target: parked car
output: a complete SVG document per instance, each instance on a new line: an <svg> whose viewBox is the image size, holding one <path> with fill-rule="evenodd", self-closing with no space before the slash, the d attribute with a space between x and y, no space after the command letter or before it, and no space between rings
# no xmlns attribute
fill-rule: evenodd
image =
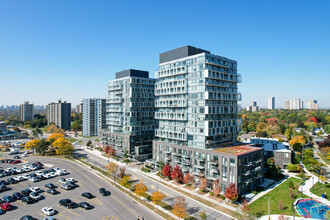
<svg viewBox="0 0 330 220"><path fill-rule="evenodd" d="M21 160L15 160L10 163L12 164L16 164L21 163Z"/></svg>
<svg viewBox="0 0 330 220"><path fill-rule="evenodd" d="M31 204L34 200L30 197L29 196L25 196L21 198L21 201L27 203L27 204Z"/></svg>
<svg viewBox="0 0 330 220"><path fill-rule="evenodd" d="M1 180L0 183L0 185L8 185L8 184L5 180Z"/></svg>
<svg viewBox="0 0 330 220"><path fill-rule="evenodd" d="M91 199L95 197L95 196L88 192L84 192L86 193L82 193L81 196L86 198Z"/></svg>
<svg viewBox="0 0 330 220"><path fill-rule="evenodd" d="M31 192L29 196L33 199L37 201L41 199L42 197L36 192Z"/></svg>
<svg viewBox="0 0 330 220"><path fill-rule="evenodd" d="M6 202L5 203L1 203L0 206L1 209L5 211L11 210L12 208L11 204Z"/></svg>
<svg viewBox="0 0 330 220"><path fill-rule="evenodd" d="M22 220L34 220L34 218L30 215L26 215L24 216L23 216L19 219Z"/></svg>
<svg viewBox="0 0 330 220"><path fill-rule="evenodd" d="M39 193L40 192L40 188L38 187L32 187L29 189L33 192L35 192Z"/></svg>
<svg viewBox="0 0 330 220"><path fill-rule="evenodd" d="M74 208L76 205L77 204L73 202L69 199L63 199L59 201L59 203L60 205L65 207L68 208Z"/></svg>
<svg viewBox="0 0 330 220"><path fill-rule="evenodd" d="M52 195L58 194L60 192L55 189L51 189L53 188L49 189L46 191L46 192Z"/></svg>
<svg viewBox="0 0 330 220"><path fill-rule="evenodd" d="M70 184L62 184L60 187L63 189L69 190L73 188L74 187Z"/></svg>
<svg viewBox="0 0 330 220"><path fill-rule="evenodd" d="M73 178L68 178L65 180L73 183L78 182Z"/></svg>
<svg viewBox="0 0 330 220"><path fill-rule="evenodd" d="M12 197L17 200L22 198L22 194L18 192L14 192L16 193L13 193Z"/></svg>
<svg viewBox="0 0 330 220"><path fill-rule="evenodd" d="M56 213L55 210L50 207L45 207L40 210L44 213L42 214L44 214L48 216L54 215Z"/></svg>
<svg viewBox="0 0 330 220"><path fill-rule="evenodd" d="M21 158L17 155L13 156L14 159L19 159Z"/></svg>
<svg viewBox="0 0 330 220"><path fill-rule="evenodd" d="M29 196L32 191L29 189L24 189L26 190L22 190L21 193L22 197L24 197Z"/></svg>
<svg viewBox="0 0 330 220"><path fill-rule="evenodd" d="M7 179L7 183L13 184L17 183L17 179L16 181L13 177L11 177Z"/></svg>
<svg viewBox="0 0 330 220"><path fill-rule="evenodd" d="M5 211L1 209L0 210L0 215L5 214Z"/></svg>
<svg viewBox="0 0 330 220"><path fill-rule="evenodd" d="M81 202L77 205L80 207L86 210L87 209L88 210L93 208L94 207L89 204L90 203L85 202Z"/></svg>
<svg viewBox="0 0 330 220"><path fill-rule="evenodd" d="M67 182L65 178L61 178L60 180L59 178L59 182L63 184L65 184Z"/></svg>
<svg viewBox="0 0 330 220"><path fill-rule="evenodd" d="M56 188L56 187L53 183L49 183L44 185L46 186L44 187L48 188L53 189L51 188Z"/></svg>
<svg viewBox="0 0 330 220"><path fill-rule="evenodd" d="M12 196L8 195L6 195L2 197L3 201L7 202L8 203L14 202L15 200Z"/></svg>
<svg viewBox="0 0 330 220"><path fill-rule="evenodd" d="M32 182L36 182L40 181L40 179L36 177L30 177L28 180Z"/></svg>
<svg viewBox="0 0 330 220"><path fill-rule="evenodd" d="M101 188L100 187L99 192L104 196L110 195L110 192L103 188Z"/></svg>

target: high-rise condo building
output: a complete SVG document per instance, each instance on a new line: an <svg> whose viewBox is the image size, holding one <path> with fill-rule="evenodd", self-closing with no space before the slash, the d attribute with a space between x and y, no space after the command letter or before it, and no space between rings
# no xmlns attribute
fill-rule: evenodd
<svg viewBox="0 0 330 220"><path fill-rule="evenodd" d="M304 108L303 103L303 101L298 98L293 98L295 99L286 100L284 104L284 108L286 109L295 110L299 110Z"/></svg>
<svg viewBox="0 0 330 220"><path fill-rule="evenodd" d="M268 109L275 109L275 97L273 96L269 97L268 98Z"/></svg>
<svg viewBox="0 0 330 220"><path fill-rule="evenodd" d="M290 108L290 100L285 100L284 105L284 109L285 109L289 110Z"/></svg>
<svg viewBox="0 0 330 220"><path fill-rule="evenodd" d="M179 165L183 171L193 173L196 178L203 176L212 181L218 179L224 191L232 183L236 184L240 193L251 190L263 182L262 171L262 162L263 150L247 146L225 147L231 145L236 141L239 130L238 115L240 108L237 101L241 101L241 95L237 90L237 85L241 80L241 75L237 73L237 62L227 58L212 54L208 51L190 46L185 46L160 54L159 70L156 74L158 79L155 89L156 98L155 105L156 109L155 116L157 123L153 145L153 160L148 162L155 163L161 161L175 165ZM249 176L251 172L255 172L255 177ZM245 166L249 169L241 170Z"/></svg>
<svg viewBox="0 0 330 220"><path fill-rule="evenodd" d="M82 102L83 110L83 136L98 136L101 129L105 129L106 127L106 99L94 98L91 98L87 99L83 99L83 104Z"/></svg>
<svg viewBox="0 0 330 220"><path fill-rule="evenodd" d="M82 113L83 111L83 103L81 103L77 105L76 106L74 110L76 113Z"/></svg>
<svg viewBox="0 0 330 220"><path fill-rule="evenodd" d="M66 101L62 102L63 101L59 100L58 103L51 103L46 106L46 110L47 122L49 126L51 123L55 123L55 125L62 129L66 130L71 128L71 103L67 103Z"/></svg>
<svg viewBox="0 0 330 220"><path fill-rule="evenodd" d="M318 110L319 108L319 104L318 106L317 100L307 100L306 103L306 108L309 109L314 110Z"/></svg>
<svg viewBox="0 0 330 220"><path fill-rule="evenodd" d="M108 86L108 95L106 107L106 121L107 129L101 131L101 137L103 145L112 146L115 150L117 155L121 155L126 152L138 160L144 160L152 157L152 141L154 137L155 122L154 117L155 107L155 79L151 79L148 72L131 69L116 73L116 80L110 80Z"/></svg>
<svg viewBox="0 0 330 220"><path fill-rule="evenodd" d="M33 114L34 109L34 105L33 104L29 104L29 102L25 102L25 103L20 105L19 109L20 113L20 120L25 122L26 121L33 121L34 117L34 112Z"/></svg>
<svg viewBox="0 0 330 220"><path fill-rule="evenodd" d="M256 101L252 101L250 105L248 106L247 106L246 110L250 112L256 112L260 110L259 106L257 106L257 102Z"/></svg>

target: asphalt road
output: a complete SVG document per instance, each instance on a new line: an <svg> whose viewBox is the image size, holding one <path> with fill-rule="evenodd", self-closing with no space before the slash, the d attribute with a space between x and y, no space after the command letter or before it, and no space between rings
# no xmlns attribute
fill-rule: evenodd
<svg viewBox="0 0 330 220"><path fill-rule="evenodd" d="M175 198L182 195L176 191L161 184L141 174L137 173L132 169L128 165L126 168L126 173L132 175L131 179L135 181L143 180L143 182L147 187L150 193L154 192L158 190L166 194L166 198L163 200L167 203L173 205L175 204ZM210 220L226 220L233 219L225 215L219 211L214 210L205 205L194 200L189 197L185 196L186 201L187 205L187 213L199 219L200 212L204 210L206 211L207 219ZM80 154L80 156L85 157L88 161L97 166L104 168L104 166L108 164L108 161L102 158L90 153L83 148L79 144L76 148L76 154Z"/></svg>
<svg viewBox="0 0 330 220"><path fill-rule="evenodd" d="M5 195L11 195L15 192L19 192L30 187L37 186L46 192L45 183L52 183L59 187L60 185L58 181L61 177L68 178L72 177L78 181L77 183L78 187L72 190L67 191L58 187L57 189L61 193L56 195L51 195L45 192L41 193L44 199L32 204L25 204L19 201L12 202L14 209L5 213L4 215L0 215L0 219L18 219L24 215L28 214L37 219L42 219L46 216L41 213L41 207L50 206L57 211L57 214L53 216L57 219L63 219L67 220L72 219L84 219L89 220L93 219L110 220L133 220L137 219L137 216L143 216L145 220L156 220L161 218L153 212L135 201L117 189L110 185L101 178L86 170L82 167L71 161L63 159L40 157L27 157L26 159L32 162L39 161L49 166L52 165L68 170L71 174L45 180L35 183L33 183L27 180L14 184L8 185L10 190L0 193L1 197ZM58 201L65 198L68 198L77 203L85 201L94 206L95 208L91 210L85 210L80 208L68 209L58 205ZM98 191L102 186L111 192L111 195L103 197ZM89 192L97 197L93 199L87 199L80 196L84 192ZM19 167L23 166L17 164L13 165L4 163L0 163L0 166L5 168L13 166ZM3 158L12 158L12 156L7 156L3 153ZM6 179L9 177L1 177L0 179Z"/></svg>

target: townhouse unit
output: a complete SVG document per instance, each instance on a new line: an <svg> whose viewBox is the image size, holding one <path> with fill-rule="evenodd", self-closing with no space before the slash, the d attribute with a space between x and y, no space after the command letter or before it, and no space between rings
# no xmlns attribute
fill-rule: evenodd
<svg viewBox="0 0 330 220"><path fill-rule="evenodd" d="M116 80L110 80L108 86L108 96L106 106L106 128L100 132L102 143L104 145L112 146L115 150L117 155L121 156L126 152L138 160L144 160L152 157L152 141L154 137L155 122L154 117L155 93L154 95L155 79L149 78L149 73L145 71L131 69L116 73Z"/></svg>

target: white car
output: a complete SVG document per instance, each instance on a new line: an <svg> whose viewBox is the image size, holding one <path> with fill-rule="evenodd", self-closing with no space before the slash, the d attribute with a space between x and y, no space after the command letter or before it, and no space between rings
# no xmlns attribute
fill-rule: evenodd
<svg viewBox="0 0 330 220"><path fill-rule="evenodd" d="M29 168L23 168L25 172L30 172L32 170Z"/></svg>
<svg viewBox="0 0 330 220"><path fill-rule="evenodd" d="M23 168L30 168L30 165L29 164L25 164L24 163Z"/></svg>
<svg viewBox="0 0 330 220"><path fill-rule="evenodd" d="M59 187L67 190L69 190L73 188L71 184L64 184Z"/></svg>
<svg viewBox="0 0 330 220"><path fill-rule="evenodd" d="M43 172L41 171L36 171L36 173L35 171L36 175L43 175Z"/></svg>
<svg viewBox="0 0 330 220"><path fill-rule="evenodd" d="M6 168L5 171L8 171L6 172L11 171L13 170L10 168Z"/></svg>
<svg viewBox="0 0 330 220"><path fill-rule="evenodd" d="M40 181L40 179L36 177L30 177L28 180L32 182L36 182Z"/></svg>
<svg viewBox="0 0 330 220"><path fill-rule="evenodd" d="M56 173L59 177L60 176L64 175L64 174L61 170L57 170Z"/></svg>
<svg viewBox="0 0 330 220"><path fill-rule="evenodd" d="M58 180L60 181L59 182L63 184L67 183L66 182L66 179L62 178Z"/></svg>
<svg viewBox="0 0 330 220"><path fill-rule="evenodd" d="M40 200L42 197L36 192L31 192L29 196L33 199L36 200Z"/></svg>
<svg viewBox="0 0 330 220"><path fill-rule="evenodd" d="M67 178L66 181L68 181L74 183L77 181L73 178Z"/></svg>
<svg viewBox="0 0 330 220"><path fill-rule="evenodd" d="M20 173L26 172L25 169L19 168L18 171Z"/></svg>
<svg viewBox="0 0 330 220"><path fill-rule="evenodd" d="M70 172L64 169L62 171L64 176L65 175L70 174Z"/></svg>
<svg viewBox="0 0 330 220"><path fill-rule="evenodd" d="M32 187L29 189L33 192L38 192L36 193L40 192L40 188L38 187Z"/></svg>
<svg viewBox="0 0 330 220"><path fill-rule="evenodd" d="M51 177L56 177L57 175L57 173L53 172L50 173Z"/></svg>
<svg viewBox="0 0 330 220"><path fill-rule="evenodd" d="M24 152L23 157L28 157L28 155L29 154L25 153Z"/></svg>
<svg viewBox="0 0 330 220"><path fill-rule="evenodd" d="M45 207L41 209L41 210L45 215L50 216L55 214L55 210L50 207Z"/></svg>
<svg viewBox="0 0 330 220"><path fill-rule="evenodd" d="M21 176L25 179L29 179L30 177L30 175L28 174L24 174Z"/></svg>
<svg viewBox="0 0 330 220"><path fill-rule="evenodd" d="M56 168L52 168L56 171L60 170L61 172L61 169L57 167L54 167Z"/></svg>
<svg viewBox="0 0 330 220"><path fill-rule="evenodd" d="M22 181L26 179L22 176L16 176L13 178L17 181Z"/></svg>
<svg viewBox="0 0 330 220"><path fill-rule="evenodd" d="M47 178L47 179L52 177L50 173L47 173L43 175L45 176L43 177Z"/></svg>

